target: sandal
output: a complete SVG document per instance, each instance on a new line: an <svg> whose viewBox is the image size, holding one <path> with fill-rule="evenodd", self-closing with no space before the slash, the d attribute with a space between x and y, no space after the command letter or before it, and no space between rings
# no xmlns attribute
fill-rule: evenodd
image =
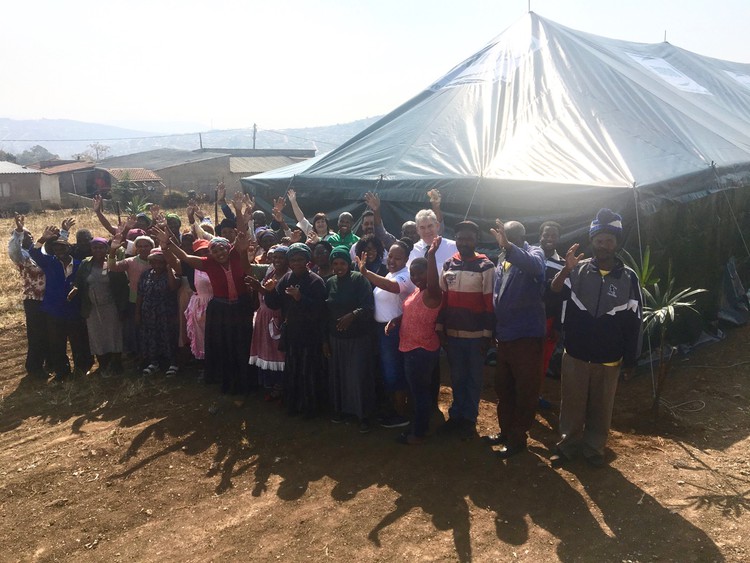
<svg viewBox="0 0 750 563"><path fill-rule="evenodd" d="M177 375L179 370L179 366L175 365L170 365L168 369L167 369L165 373L166 377L172 377Z"/></svg>
<svg viewBox="0 0 750 563"><path fill-rule="evenodd" d="M159 367L158 364L150 364L145 368L144 368L142 372L143 376L150 376L154 374L158 371Z"/></svg>

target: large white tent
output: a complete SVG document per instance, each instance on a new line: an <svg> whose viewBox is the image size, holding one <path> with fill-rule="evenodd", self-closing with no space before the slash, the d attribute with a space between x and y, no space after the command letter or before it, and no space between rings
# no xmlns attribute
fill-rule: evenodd
<svg viewBox="0 0 750 563"><path fill-rule="evenodd" d="M711 193L750 185L750 65L719 60L692 53L666 43L644 44L606 38L570 29L530 12L488 44L409 101L333 151L311 161L244 179L242 184L264 199L282 194L291 184L308 210L361 206L363 191L377 190L391 219L404 219L424 204L427 188L440 187L448 210L456 219L467 215L487 222L496 216L520 219L530 224L549 218L559 219L571 232L584 227L599 207L607 206L633 217L636 205L642 217L665 206L698 199Z"/></svg>

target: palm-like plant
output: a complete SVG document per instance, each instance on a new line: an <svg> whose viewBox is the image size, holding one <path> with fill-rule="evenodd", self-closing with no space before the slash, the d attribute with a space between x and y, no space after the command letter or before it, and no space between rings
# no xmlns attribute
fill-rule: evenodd
<svg viewBox="0 0 750 563"><path fill-rule="evenodd" d="M687 288L678 291L674 289L674 279L672 275L672 266L670 260L668 275L668 280L666 289L663 293L658 283L653 283L650 292L646 287L642 287L645 302L643 312L644 328L649 337L656 330L659 341L659 360L657 377L654 387L654 396L652 408L655 417L658 417L662 391L669 370L671 366L672 355L670 350L669 357L665 352L668 330L681 310L687 309L698 312L694 307L695 303L693 297L708 290Z"/></svg>
<svg viewBox="0 0 750 563"><path fill-rule="evenodd" d="M134 194L128 202L126 202L124 210L127 215L136 215L140 213L148 211L152 203L147 201L147 197L143 195Z"/></svg>

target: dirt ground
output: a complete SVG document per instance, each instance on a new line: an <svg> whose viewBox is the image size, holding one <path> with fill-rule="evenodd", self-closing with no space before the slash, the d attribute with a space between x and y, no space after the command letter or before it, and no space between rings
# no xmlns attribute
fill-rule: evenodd
<svg viewBox="0 0 750 563"><path fill-rule="evenodd" d="M434 436L427 445L408 447L394 443L397 430L379 430L360 436L355 425L334 425L324 418L308 421L289 417L278 407L253 396L233 404L217 416L207 412L218 391L197 383L192 372L170 381L161 376L149 383L134 375L119 379L82 378L58 387L23 378L24 334L20 325L0 331L0 561L471 561L747 561L750 557L750 462L748 458L750 439L750 327L732 330L724 342L707 346L676 362L665 397L674 403L693 401L655 424L649 416L650 378L647 371L619 387L607 468L595 469L580 461L558 471L548 466L549 447L555 442L556 411L542 411L532 431L529 451L503 463L481 442ZM481 434L496 431L491 374L488 368L480 418ZM559 382L547 380L544 395L557 402ZM442 409L446 410L451 391L442 388Z"/></svg>

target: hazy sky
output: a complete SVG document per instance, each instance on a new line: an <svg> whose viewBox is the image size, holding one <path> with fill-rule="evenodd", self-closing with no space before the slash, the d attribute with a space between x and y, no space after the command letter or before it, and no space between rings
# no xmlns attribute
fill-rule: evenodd
<svg viewBox="0 0 750 563"><path fill-rule="evenodd" d="M264 1L198 0L28 0L5 3L2 10L0 116L18 119L63 118L123 125L146 130L172 132L165 123L182 123L182 129L235 128L258 124L261 129L335 124L383 114L411 98L525 14L528 0L270 0ZM666 29L669 43L709 56L750 63L750 0L530 0L533 12L572 28L610 37L649 43L662 42Z"/></svg>

